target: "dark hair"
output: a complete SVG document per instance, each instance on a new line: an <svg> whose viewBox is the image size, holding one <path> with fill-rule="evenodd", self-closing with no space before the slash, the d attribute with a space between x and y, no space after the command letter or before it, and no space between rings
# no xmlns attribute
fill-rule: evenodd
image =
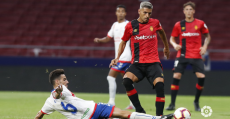
<svg viewBox="0 0 230 119"><path fill-rule="evenodd" d="M64 70L62 69L55 69L57 70L52 70L54 71L50 72L49 77L49 81L53 86L54 84L54 80L60 76L62 74L64 74Z"/></svg>
<svg viewBox="0 0 230 119"><path fill-rule="evenodd" d="M183 9L184 8L189 5L190 6L195 10L196 5L194 4L196 3L190 1L186 3L183 5Z"/></svg>
<svg viewBox="0 0 230 119"><path fill-rule="evenodd" d="M117 9L118 8L124 8L126 12L126 8L125 5L121 5L123 4L119 5L115 8Z"/></svg>

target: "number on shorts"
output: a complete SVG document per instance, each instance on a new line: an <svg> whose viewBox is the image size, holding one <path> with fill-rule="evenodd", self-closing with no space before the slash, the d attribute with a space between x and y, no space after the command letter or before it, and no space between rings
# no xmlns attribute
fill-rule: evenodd
<svg viewBox="0 0 230 119"><path fill-rule="evenodd" d="M174 67L178 67L177 66L179 62L178 60L175 60L174 65Z"/></svg>
<svg viewBox="0 0 230 119"><path fill-rule="evenodd" d="M72 114L76 114L77 112L77 108L71 104L67 104L66 107L63 102L61 102L61 106L62 106L64 110L71 112ZM68 110L68 108L72 108L74 110Z"/></svg>

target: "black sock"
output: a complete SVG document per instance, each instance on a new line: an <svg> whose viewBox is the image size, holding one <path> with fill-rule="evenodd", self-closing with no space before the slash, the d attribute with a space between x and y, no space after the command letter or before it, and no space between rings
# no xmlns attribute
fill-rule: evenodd
<svg viewBox="0 0 230 119"><path fill-rule="evenodd" d="M179 89L179 85L180 79L173 78L173 81L171 85L171 104L174 105L175 105L176 97Z"/></svg>
<svg viewBox="0 0 230 119"><path fill-rule="evenodd" d="M157 82L155 86L156 94L156 100L155 104L156 108L156 116L160 116L163 115L163 111L165 103L165 99L164 88L164 83L162 82L158 82L158 84Z"/></svg>
<svg viewBox="0 0 230 119"><path fill-rule="evenodd" d="M196 85L196 93L194 102L199 102L199 99L201 94L203 90L204 82L205 78L198 78L198 83Z"/></svg>
<svg viewBox="0 0 230 119"><path fill-rule="evenodd" d="M132 80L128 78L124 78L123 83L124 87L125 85L126 92L130 100L134 106L136 110L136 112L145 113L145 112L141 105L139 100L137 91L136 90L132 84L133 84L133 81Z"/></svg>

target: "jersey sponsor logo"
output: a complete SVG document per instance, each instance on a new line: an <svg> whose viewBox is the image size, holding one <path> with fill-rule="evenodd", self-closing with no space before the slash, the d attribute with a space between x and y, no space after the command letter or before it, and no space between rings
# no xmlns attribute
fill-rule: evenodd
<svg viewBox="0 0 230 119"><path fill-rule="evenodd" d="M194 28L195 28L196 31L198 28L198 26L196 24Z"/></svg>
<svg viewBox="0 0 230 119"><path fill-rule="evenodd" d="M84 113L81 119L82 119L86 116L90 109L88 107L87 109Z"/></svg>
<svg viewBox="0 0 230 119"><path fill-rule="evenodd" d="M136 40L144 40L151 39L157 37L155 35L151 35L147 36L143 35L144 36L138 36L140 37L137 36L133 38Z"/></svg>
<svg viewBox="0 0 230 119"><path fill-rule="evenodd" d="M154 30L153 26L150 26L150 31L153 31Z"/></svg>
<svg viewBox="0 0 230 119"><path fill-rule="evenodd" d="M194 36L199 36L201 34L197 33L193 33L187 32L189 33L183 33L182 36L191 36L189 37Z"/></svg>

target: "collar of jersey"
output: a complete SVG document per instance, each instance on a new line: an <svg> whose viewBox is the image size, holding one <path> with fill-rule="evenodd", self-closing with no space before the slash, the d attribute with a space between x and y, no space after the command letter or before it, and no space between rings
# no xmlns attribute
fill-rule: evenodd
<svg viewBox="0 0 230 119"><path fill-rule="evenodd" d="M149 21L146 23L142 23L140 22L136 19L138 22L138 23L143 24L147 24Z"/></svg>

